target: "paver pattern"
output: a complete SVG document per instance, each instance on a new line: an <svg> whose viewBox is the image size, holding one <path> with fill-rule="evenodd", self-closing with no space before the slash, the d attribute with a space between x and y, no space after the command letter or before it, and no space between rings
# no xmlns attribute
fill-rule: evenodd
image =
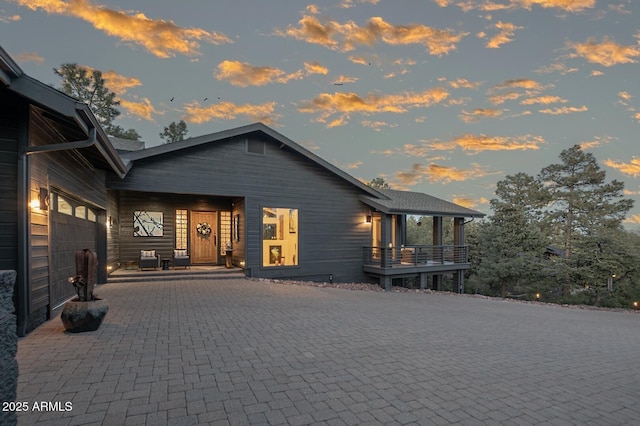
<svg viewBox="0 0 640 426"><path fill-rule="evenodd" d="M446 294L387 293L300 286L239 279L231 280L107 284L98 287L96 293L108 300L110 309L99 331L77 334L64 333L60 319L56 317L19 341L19 402L71 402L71 411L19 412L18 425L302 425L451 424L474 425L627 425L640 423L640 314L585 310Z"/></svg>

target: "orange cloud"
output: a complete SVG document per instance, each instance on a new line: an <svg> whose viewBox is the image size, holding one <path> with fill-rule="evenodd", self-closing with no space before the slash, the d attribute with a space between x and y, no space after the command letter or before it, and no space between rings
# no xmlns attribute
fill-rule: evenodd
<svg viewBox="0 0 640 426"><path fill-rule="evenodd" d="M349 21L343 24L333 20L322 22L314 16L303 16L298 23L298 27L289 26L286 30L276 30L276 35L290 37L310 43L317 44L333 50L350 51L359 45L373 46L376 42L382 42L391 45L402 45L419 44L425 46L430 54L440 56L456 49L456 46L468 33L457 33L451 30L436 29L419 24L401 25L393 25L386 22L380 17L371 17L366 26L360 27L354 21Z"/></svg>
<svg viewBox="0 0 640 426"><path fill-rule="evenodd" d="M318 114L317 122L325 122L333 115L342 114L341 123L346 124L347 114L353 113L370 114L387 112L396 113L403 113L414 108L425 108L443 101L449 96L448 92L442 88L438 87L420 92L408 92L383 96L376 94L371 94L361 97L354 92L338 93L322 93L312 100L305 102L298 107L298 112Z"/></svg>
<svg viewBox="0 0 640 426"><path fill-rule="evenodd" d="M354 0L346 0L342 0L342 2L339 6L339 7L344 8L350 8L355 6L354 4ZM380 1L378 0L355 0L358 3L365 3L376 4Z"/></svg>
<svg viewBox="0 0 640 426"><path fill-rule="evenodd" d="M588 111L588 107L585 105L581 106L583 107L565 107L550 109L545 109L539 110L540 113L554 115L561 115L574 113L579 112L584 112Z"/></svg>
<svg viewBox="0 0 640 426"><path fill-rule="evenodd" d="M153 120L152 114L160 114L153 106L148 98L143 98L140 102L136 102L120 99L120 106L132 114L150 121L154 121Z"/></svg>
<svg viewBox="0 0 640 426"><path fill-rule="evenodd" d="M526 135L510 137L504 136L495 136L465 134L447 141L431 140L425 140L420 147L408 144L403 147L404 152L413 156L425 156L432 151L452 151L456 149L460 149L475 154L486 151L538 150L545 141L542 136Z"/></svg>
<svg viewBox="0 0 640 426"><path fill-rule="evenodd" d="M530 9L534 6L538 6L544 8L555 8L570 12L576 13L595 6L597 0L508 0L504 3L497 3L491 0L461 0L456 2L456 5L466 12L473 10L478 10L490 12L502 10L526 9ZM437 4L444 7L453 1L447 0L435 0Z"/></svg>
<svg viewBox="0 0 640 426"><path fill-rule="evenodd" d="M0 22L5 23L16 22L21 20L22 19L20 15L14 14L16 15L6 16L1 16L0 14Z"/></svg>
<svg viewBox="0 0 640 426"><path fill-rule="evenodd" d="M500 21L494 25L500 32L489 40L486 44L486 47L491 48L498 48L507 43L513 41L513 37L516 30L524 28L510 23L504 23Z"/></svg>
<svg viewBox="0 0 640 426"><path fill-rule="evenodd" d="M523 89L531 91L540 91L544 89L544 86L540 83L534 80L530 79L526 79L517 79L507 80L489 89L490 92L500 90L506 89L517 88Z"/></svg>
<svg viewBox="0 0 640 426"><path fill-rule="evenodd" d="M121 75L112 70L109 70L102 73L102 75L106 82L109 89L119 95L123 94L130 88L135 87L143 85L140 80L134 77L129 77Z"/></svg>
<svg viewBox="0 0 640 426"><path fill-rule="evenodd" d="M337 79L333 81L333 84L337 84L352 83L356 82L358 79L357 77L347 77L349 76L340 75Z"/></svg>
<svg viewBox="0 0 640 426"><path fill-rule="evenodd" d="M16 56L16 60L19 62L31 62L35 63L40 64L44 63L45 59L41 56L38 54L34 52L25 52L27 53L23 53Z"/></svg>
<svg viewBox="0 0 640 426"><path fill-rule="evenodd" d="M406 186L413 186L421 182L425 179L432 183L437 182L446 184L455 181L464 181L471 180L493 174L497 174L494 172L487 172L486 168L475 163L471 164L472 168L468 169L461 169L454 167L443 166L433 163L426 165L416 163L411 166L410 170L397 172L393 175L394 183Z"/></svg>
<svg viewBox="0 0 640 426"><path fill-rule="evenodd" d="M498 109L491 109L477 108L470 112L462 111L459 116L460 120L466 123L475 122L479 121L480 118L496 118L502 115L503 111Z"/></svg>
<svg viewBox="0 0 640 426"><path fill-rule="evenodd" d="M581 141L580 146L583 150L595 148L609 143L613 140L615 139L615 138L608 136L596 136L593 141L588 141L582 142Z"/></svg>
<svg viewBox="0 0 640 426"><path fill-rule="evenodd" d="M314 74L318 74L327 75L329 71L329 69L323 66L316 61L310 63L304 62L305 71L307 75Z"/></svg>
<svg viewBox="0 0 640 426"><path fill-rule="evenodd" d="M374 121L364 120L360 123L365 127L371 128L376 131L380 131L383 127L387 127L394 128L399 126L396 124L390 124L386 122L382 121Z"/></svg>
<svg viewBox="0 0 640 426"><path fill-rule="evenodd" d="M471 89L476 89L483 83L479 82L470 82L469 80L460 78L453 81L449 81L449 85L453 88L458 89L462 88Z"/></svg>
<svg viewBox="0 0 640 426"><path fill-rule="evenodd" d="M121 40L142 46L149 52L161 58L166 58L180 54L188 56L199 56L200 41L213 44L232 43L231 39L224 35L216 32L210 32L197 28L183 28L170 21L150 19L142 13L131 14L121 11L112 10L100 5L94 5L88 0L77 0L66 2L59 0L16 0L19 5L27 7L32 10L42 10L49 14L57 14L75 17L87 21L97 29Z"/></svg>
<svg viewBox="0 0 640 426"><path fill-rule="evenodd" d="M460 205L467 208L473 208L478 205L478 201L468 197L462 196L454 196L452 201L456 204Z"/></svg>
<svg viewBox="0 0 640 426"><path fill-rule="evenodd" d="M635 224L640 224L640 214L635 214L637 215L632 215L624 219L623 222Z"/></svg>
<svg viewBox="0 0 640 426"><path fill-rule="evenodd" d="M552 96L548 95L546 96L542 96L530 98L521 101L520 104L524 105L543 104L562 103L566 103L567 101L558 96Z"/></svg>
<svg viewBox="0 0 640 426"><path fill-rule="evenodd" d="M274 113L276 102L270 102L262 104L251 104L237 105L232 102L222 102L207 106L201 106L198 102L194 102L185 104L185 114L182 118L189 123L200 124L208 122L213 119L220 119L231 120L241 116L249 117L251 120L260 121L268 125L277 124L277 120L282 116Z"/></svg>
<svg viewBox="0 0 640 426"><path fill-rule="evenodd" d="M516 100L522 97L524 95L521 93L510 91L511 92L507 92L495 95L491 95L488 99L492 104L497 105L503 104L504 102L512 100Z"/></svg>
<svg viewBox="0 0 640 426"><path fill-rule="evenodd" d="M570 58L580 57L585 59L590 62L598 64L606 67L610 67L615 65L629 63L637 63L636 58L640 57L640 47L634 46L625 46L617 43L613 40L606 37L601 43L597 43L592 37L583 43L567 43L568 47L576 52L569 55Z"/></svg>
<svg viewBox="0 0 640 426"><path fill-rule="evenodd" d="M304 72L300 70L294 73L288 74L284 71L277 68L264 66L254 66L250 64L237 61L230 61L226 60L217 65L218 73L214 76L219 80L226 80L231 84L238 87L261 86L272 83L286 83L293 79L301 79Z"/></svg>
<svg viewBox="0 0 640 426"><path fill-rule="evenodd" d="M533 71L542 74L546 74L556 72L560 73L561 75L565 75L571 73L576 72L580 69L576 68L567 68L566 64L558 62L550 65L541 67Z"/></svg>
<svg viewBox="0 0 640 426"><path fill-rule="evenodd" d="M622 162L618 162L608 159L603 163L607 166L615 169L626 175L634 177L634 178L640 176L640 157L634 157L627 163Z"/></svg>

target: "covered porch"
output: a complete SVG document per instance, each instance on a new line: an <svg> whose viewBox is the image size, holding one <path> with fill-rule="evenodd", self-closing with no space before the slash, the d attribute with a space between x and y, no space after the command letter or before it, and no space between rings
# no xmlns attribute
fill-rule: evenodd
<svg viewBox="0 0 640 426"><path fill-rule="evenodd" d="M417 277L421 289L431 288L435 290L442 290L443 276L453 275L453 292L463 293L464 289L464 272L470 268L468 247L465 243L464 225L475 218L481 218L485 214L425 194L385 189L379 189L389 199L385 200L362 197L362 201L371 208L371 214L366 219L372 223L372 245L363 247L363 271L369 275L379 279L381 286L390 291L395 278ZM412 244L408 239L407 216L431 216L431 224L417 222L417 229L429 238L431 244ZM447 222L447 241L445 241L444 222Z"/></svg>

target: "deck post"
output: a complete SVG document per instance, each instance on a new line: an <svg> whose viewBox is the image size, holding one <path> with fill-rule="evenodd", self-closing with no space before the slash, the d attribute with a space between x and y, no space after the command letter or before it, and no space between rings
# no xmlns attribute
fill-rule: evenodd
<svg viewBox="0 0 640 426"><path fill-rule="evenodd" d="M453 275L454 282L453 284L454 286L453 291L460 294L464 293L464 271L460 270L457 270Z"/></svg>
<svg viewBox="0 0 640 426"><path fill-rule="evenodd" d="M440 291L442 290L442 275L440 274L434 274L432 278L433 290Z"/></svg>
<svg viewBox="0 0 640 426"><path fill-rule="evenodd" d="M428 275L425 273L421 272L419 276L420 284L420 289L423 290L427 288L428 282Z"/></svg>
<svg viewBox="0 0 640 426"><path fill-rule="evenodd" d="M392 278L389 276L380 275L380 284L385 290L386 291L391 291L392 289Z"/></svg>

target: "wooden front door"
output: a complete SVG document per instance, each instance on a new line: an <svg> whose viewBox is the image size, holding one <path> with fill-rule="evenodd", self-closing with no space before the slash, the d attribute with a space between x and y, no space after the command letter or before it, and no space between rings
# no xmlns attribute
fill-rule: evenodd
<svg viewBox="0 0 640 426"><path fill-rule="evenodd" d="M191 232L190 238L191 244L191 260L192 264L216 264L218 261L217 255L218 251L218 229L217 222L218 213L214 212L192 211L190 216ZM202 229L207 229L207 224L210 229L209 235L203 235ZM197 232L200 224L201 232Z"/></svg>

